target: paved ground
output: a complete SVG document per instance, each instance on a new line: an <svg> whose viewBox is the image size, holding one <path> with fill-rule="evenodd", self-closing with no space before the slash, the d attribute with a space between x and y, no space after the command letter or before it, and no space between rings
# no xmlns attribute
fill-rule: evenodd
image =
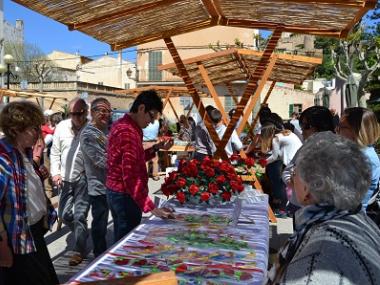
<svg viewBox="0 0 380 285"><path fill-rule="evenodd" d="M69 266L68 264L73 242L72 236L69 232L67 227L62 227L61 231L56 231L55 227L46 237L49 251L58 276L61 283L65 283L73 276L83 269L93 260L93 256L90 250L92 246L91 238L88 239L88 245L89 253L88 258L78 266ZM270 227L270 242L271 252L275 252L292 232L292 219L278 219L277 225L272 224ZM163 181L162 177L161 180L157 181L149 180L149 184L150 194L153 200L158 200L165 197L159 194L159 188ZM110 246L112 243L112 238L113 234L112 229L113 227L111 217L110 218L108 228L107 239ZM89 226L91 223L92 218L89 214ZM53 198L53 203L57 201L57 198ZM150 215L143 215L146 217ZM269 258L272 259L273 255Z"/></svg>

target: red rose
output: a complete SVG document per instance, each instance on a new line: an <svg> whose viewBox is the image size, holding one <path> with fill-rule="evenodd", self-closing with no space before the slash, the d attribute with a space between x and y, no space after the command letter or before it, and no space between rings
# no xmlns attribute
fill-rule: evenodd
<svg viewBox="0 0 380 285"><path fill-rule="evenodd" d="M213 194L217 194L218 193L218 189L219 189L218 185L214 183L209 183L208 187L208 191Z"/></svg>
<svg viewBox="0 0 380 285"><path fill-rule="evenodd" d="M206 168L204 171L207 176L209 177L213 177L215 176L215 172L214 169L210 168Z"/></svg>
<svg viewBox="0 0 380 285"><path fill-rule="evenodd" d="M227 176L228 179L231 180L237 180L235 179L239 176L235 173L228 173Z"/></svg>
<svg viewBox="0 0 380 285"><path fill-rule="evenodd" d="M206 192L203 192L200 196L201 201L205 201L204 202L208 201L210 197L210 193Z"/></svg>
<svg viewBox="0 0 380 285"><path fill-rule="evenodd" d="M261 158L260 160L259 158L259 163L261 166L262 167L266 167L267 163L267 160L263 158Z"/></svg>
<svg viewBox="0 0 380 285"><path fill-rule="evenodd" d="M219 176L216 178L216 182L220 184L224 183L226 180L227 179L223 176Z"/></svg>
<svg viewBox="0 0 380 285"><path fill-rule="evenodd" d="M232 196L230 192L225 192L227 191L223 192L221 196L224 201L230 201L231 197Z"/></svg>
<svg viewBox="0 0 380 285"><path fill-rule="evenodd" d="M180 188L183 188L186 184L186 179L185 179L181 177L182 178L180 178L176 181L176 185Z"/></svg>
<svg viewBox="0 0 380 285"><path fill-rule="evenodd" d="M249 167L250 167L254 166L255 162L255 160L253 158L249 157L248 156L245 160L246 165Z"/></svg>
<svg viewBox="0 0 380 285"><path fill-rule="evenodd" d="M240 193L241 192L244 190L244 186L240 183L237 181L230 181L231 188L235 191L234 192L236 191Z"/></svg>
<svg viewBox="0 0 380 285"><path fill-rule="evenodd" d="M230 168L234 168L227 162L223 161L220 166L220 170L224 172L228 172L232 169Z"/></svg>
<svg viewBox="0 0 380 285"><path fill-rule="evenodd" d="M186 198L184 193L182 192L178 192L176 196L177 200L182 204L185 202Z"/></svg>
<svg viewBox="0 0 380 285"><path fill-rule="evenodd" d="M173 184L166 184L166 183L161 186L161 190L166 197L167 195L167 197L174 194L177 190L177 186Z"/></svg>
<svg viewBox="0 0 380 285"><path fill-rule="evenodd" d="M189 187L189 191L193 197L194 196L197 195L195 194L199 192L199 189L197 185L193 184Z"/></svg>

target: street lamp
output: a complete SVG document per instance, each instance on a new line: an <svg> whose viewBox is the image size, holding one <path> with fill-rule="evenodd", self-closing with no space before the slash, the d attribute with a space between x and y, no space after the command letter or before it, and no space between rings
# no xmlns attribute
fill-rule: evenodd
<svg viewBox="0 0 380 285"><path fill-rule="evenodd" d="M7 66L7 89L9 89L10 81L10 73L11 75L10 68L11 65L14 61L14 59L12 55L8 54L7 53L4 57L4 62Z"/></svg>

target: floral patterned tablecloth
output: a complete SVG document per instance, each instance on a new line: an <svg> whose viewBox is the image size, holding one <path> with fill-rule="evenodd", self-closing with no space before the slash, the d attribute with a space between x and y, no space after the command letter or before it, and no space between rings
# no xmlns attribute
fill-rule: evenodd
<svg viewBox="0 0 380 285"><path fill-rule="evenodd" d="M166 204L176 210L177 220L163 220L153 217L148 220L123 239L71 280L71 284L77 284L83 282L121 278L127 276L138 276L146 274L172 270L176 272L179 284L262 284L265 278L268 259L269 226L267 213L268 209L268 200L267 195L259 194L246 200L240 200L238 212L240 213L238 223L232 221L236 218L237 207L236 202L228 205L222 205L218 207L192 206L185 207L171 200Z"/></svg>

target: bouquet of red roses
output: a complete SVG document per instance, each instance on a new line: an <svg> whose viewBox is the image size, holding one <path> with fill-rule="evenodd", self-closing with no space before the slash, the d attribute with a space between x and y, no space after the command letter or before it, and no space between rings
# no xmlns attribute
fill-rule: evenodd
<svg viewBox="0 0 380 285"><path fill-rule="evenodd" d="M243 183L241 179L236 173L234 167L227 161L221 161L205 158L202 162L195 160L181 160L177 171L171 172L162 185L161 190L167 197L174 195L181 204L190 201L197 203L208 203L217 201L220 202L226 202L231 200L232 196L242 192L244 189Z"/></svg>

